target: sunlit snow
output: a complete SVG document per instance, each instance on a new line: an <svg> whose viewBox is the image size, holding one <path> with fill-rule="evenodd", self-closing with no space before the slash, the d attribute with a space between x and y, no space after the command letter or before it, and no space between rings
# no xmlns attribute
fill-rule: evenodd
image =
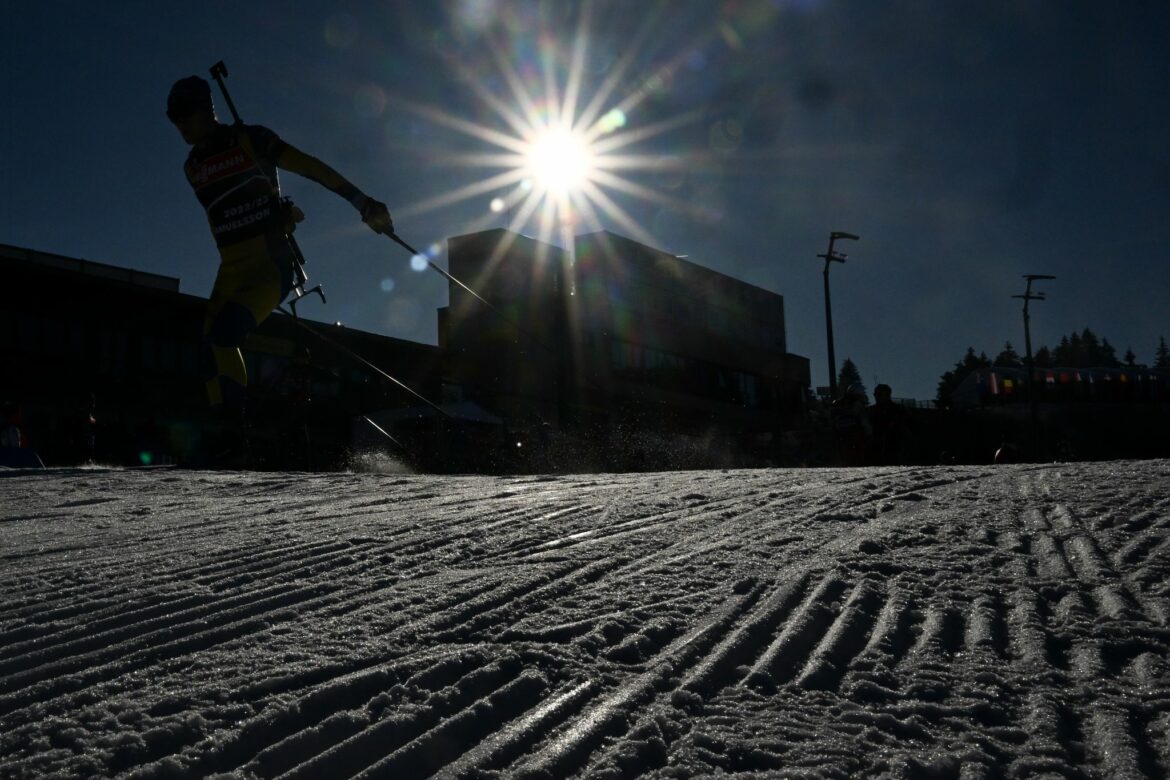
<svg viewBox="0 0 1170 780"><path fill-rule="evenodd" d="M732 471L499 478L357 473L299 475L103 469L12 473L0 479L0 776L173 777L687 777L737 773L753 777L1156 777L1170 774L1170 601L1170 461L983 467Z"/></svg>

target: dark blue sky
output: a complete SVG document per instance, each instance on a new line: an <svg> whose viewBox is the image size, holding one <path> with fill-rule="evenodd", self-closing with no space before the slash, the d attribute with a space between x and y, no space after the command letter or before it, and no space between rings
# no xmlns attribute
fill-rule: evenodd
<svg viewBox="0 0 1170 780"><path fill-rule="evenodd" d="M579 232L600 226L628 236L633 222L661 248L785 295L789 350L812 359L813 385L826 384L821 254L833 229L860 234L847 263L831 269L837 357L854 359L871 390L875 378L893 385L896 396L933 398L938 377L971 345L995 355L1007 340L1024 351L1019 300L1025 272L1057 275L1033 310L1033 342L1039 346L1085 326L1149 363L1160 335L1170 336L1170 183L1169 4L1162 2L846 2L795 0L594 3L584 25L578 4L463 0L445 3L47 3L10 9L0 34L0 241L180 277L184 292L207 295L218 262L205 219L180 171L187 148L162 114L170 83L224 58L232 72L228 84L245 121L265 125L339 169L363 190L389 203L404 239L428 247L479 226L503 226L508 214L489 210L514 184L448 203L442 197L501 171L453 164L454 155L503 151L438 115L515 136L489 99L521 110L506 76L513 71L538 108L551 81L563 96L573 65L574 41L584 32L580 108L617 74L601 110L625 105L624 124L612 131L636 166L617 172L634 187L601 189L618 209L578 218ZM445 283L437 274L412 272L406 253L362 227L347 203L288 173L281 181L310 218L297 233L315 281L324 282L331 301L309 315L399 337L435 341L435 308L446 304Z"/></svg>

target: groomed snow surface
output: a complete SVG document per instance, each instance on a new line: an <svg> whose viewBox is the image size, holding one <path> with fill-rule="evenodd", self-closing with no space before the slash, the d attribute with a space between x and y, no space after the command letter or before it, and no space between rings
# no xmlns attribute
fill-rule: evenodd
<svg viewBox="0 0 1170 780"><path fill-rule="evenodd" d="M1170 585L1170 461L1030 466L738 471L505 478L359 474L284 474L95 470L13 474L0 480L0 776L512 778L635 777L1163 777L1170 773Z"/></svg>

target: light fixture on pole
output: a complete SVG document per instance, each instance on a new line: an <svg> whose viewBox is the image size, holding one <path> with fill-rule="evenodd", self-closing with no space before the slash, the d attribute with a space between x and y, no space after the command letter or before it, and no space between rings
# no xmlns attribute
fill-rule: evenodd
<svg viewBox="0 0 1170 780"><path fill-rule="evenodd" d="M817 256L825 259L824 273L824 289L828 351L829 386L832 399L837 399L837 384L834 342L832 323L829 278L829 270L831 262L845 263L847 254L834 251L834 243L840 239L859 240L859 236L847 232L833 231L830 236L827 252Z"/></svg>
<svg viewBox="0 0 1170 780"><path fill-rule="evenodd" d="M1038 455L1038 429L1037 396L1034 387L1035 375L1031 342L1029 304L1031 300L1046 300L1045 294L1040 292L1032 293L1032 285L1034 281L1043 280L1054 280L1056 276L1037 274L1025 274L1023 278L1027 280L1026 290L1024 294L1011 297L1024 300L1023 315L1025 334L1025 362L1027 374L1026 388L1030 410L1033 456Z"/></svg>

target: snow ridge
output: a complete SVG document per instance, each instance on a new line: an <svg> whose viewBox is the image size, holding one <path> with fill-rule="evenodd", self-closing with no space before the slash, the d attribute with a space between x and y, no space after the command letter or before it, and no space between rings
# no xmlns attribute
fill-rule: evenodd
<svg viewBox="0 0 1170 780"><path fill-rule="evenodd" d="M780 777L1158 777L1170 774L1170 462L1037 466L705 472L524 478L258 474L101 470L20 473L0 478L0 496L13 511L0 520L0 775L7 777L443 777L447 778L682 777L717 774Z"/></svg>

